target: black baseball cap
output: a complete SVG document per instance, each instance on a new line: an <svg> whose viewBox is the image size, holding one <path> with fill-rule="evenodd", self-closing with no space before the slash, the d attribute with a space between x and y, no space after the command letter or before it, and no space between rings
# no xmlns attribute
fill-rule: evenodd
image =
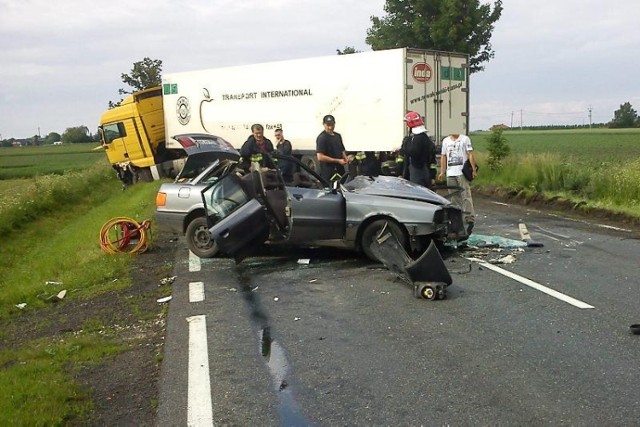
<svg viewBox="0 0 640 427"><path fill-rule="evenodd" d="M325 115L323 119L323 124L335 124L335 119L333 115Z"/></svg>

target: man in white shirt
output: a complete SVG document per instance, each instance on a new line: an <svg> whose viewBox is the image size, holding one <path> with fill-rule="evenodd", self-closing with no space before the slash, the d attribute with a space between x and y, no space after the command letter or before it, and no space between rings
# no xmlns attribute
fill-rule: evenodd
<svg viewBox="0 0 640 427"><path fill-rule="evenodd" d="M463 212L464 219L467 225L467 234L471 234L475 221L475 214L470 187L470 182L463 174L463 166L466 160L470 161L473 180L477 175L477 168L470 139L468 136L459 134L451 134L443 139L441 152L439 180L443 180L446 173L447 185L451 187L457 186L462 190L449 190L450 197L452 202L459 205Z"/></svg>

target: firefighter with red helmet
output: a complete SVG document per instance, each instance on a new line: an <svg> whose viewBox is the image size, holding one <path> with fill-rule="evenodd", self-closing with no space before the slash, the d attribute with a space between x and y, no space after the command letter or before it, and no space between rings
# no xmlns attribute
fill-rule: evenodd
<svg viewBox="0 0 640 427"><path fill-rule="evenodd" d="M435 182L436 148L434 143L428 135L422 116L418 113L414 111L410 111L405 114L404 120L410 130L410 135L404 138L401 149L399 154L403 160L405 173L404 176L412 182L422 185L431 189Z"/></svg>

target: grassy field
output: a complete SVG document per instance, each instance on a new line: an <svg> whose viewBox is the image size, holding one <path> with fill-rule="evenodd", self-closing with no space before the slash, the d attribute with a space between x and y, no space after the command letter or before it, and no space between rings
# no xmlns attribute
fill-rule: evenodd
<svg viewBox="0 0 640 427"><path fill-rule="evenodd" d="M8 347L0 347L0 419L0 425L59 425L88 413L92 406L91 395L74 381L73 376L82 366L92 365L128 349L114 334L104 333L114 327L100 318L100 313L87 313L89 320L84 326L82 334L68 333L57 339L37 338L39 329L48 327L45 320L55 308L45 298L65 288L65 301L89 301L97 296L132 286L129 273L134 257L126 254L108 255L100 250L99 231L103 224L113 217L126 216L142 221L153 217L155 195L160 182L141 183L123 191L102 152L91 152L91 145L69 146L0 149L2 177L8 163L20 179L0 180L0 309L0 343L13 343ZM32 339L18 338L22 318L31 318L38 313L43 320L36 323L36 330L24 331L24 335L37 337ZM48 281L61 282L61 286L53 287Z"/></svg>
<svg viewBox="0 0 640 427"><path fill-rule="evenodd" d="M501 171L492 171L485 165L488 154L487 133L475 133L471 135L481 172L473 185L480 189L502 188L528 198L541 193L548 198L559 198L570 201L587 213L591 209L601 209L640 218L640 129L595 129L589 130L535 131L508 131L504 133L512 152L503 162L504 166Z"/></svg>
<svg viewBox="0 0 640 427"><path fill-rule="evenodd" d="M98 144L92 143L85 144L70 144L55 146L51 145L34 147L6 147L0 148L0 195L3 189L2 180L33 177L37 175L56 174L62 175L67 171L83 170L98 161L102 161L106 164L107 160L103 150L94 150Z"/></svg>
<svg viewBox="0 0 640 427"><path fill-rule="evenodd" d="M589 129L546 131L507 131L503 133L509 142L512 155L516 156L525 155L551 154L556 155L560 158L561 162L574 161L582 164L599 165L605 164L609 165L624 164L634 159L640 158L640 128L633 129ZM485 131L471 134L474 147L478 152L487 152L486 138L490 133Z"/></svg>

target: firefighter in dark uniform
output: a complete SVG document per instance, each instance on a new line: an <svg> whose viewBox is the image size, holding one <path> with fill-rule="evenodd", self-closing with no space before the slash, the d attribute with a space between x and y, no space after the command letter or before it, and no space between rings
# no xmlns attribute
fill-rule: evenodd
<svg viewBox="0 0 640 427"><path fill-rule="evenodd" d="M262 155L265 153L270 153L274 151L273 143L268 139L264 137L264 130L262 125L258 124L251 125L252 134L242 146L240 150L241 159L240 163L242 168L245 170L249 170L250 164L257 163L262 167L267 167L274 168L274 164Z"/></svg>
<svg viewBox="0 0 640 427"><path fill-rule="evenodd" d="M324 131L319 134L316 140L316 150L321 176L328 181L335 181L340 179L345 173L345 165L349 164L344 145L340 133L334 132L335 124L335 118L331 115L325 115L323 121Z"/></svg>
<svg viewBox="0 0 640 427"><path fill-rule="evenodd" d="M379 152L367 151L361 151L356 154L355 158L357 165L357 169L358 175L371 176L375 177L380 175L381 171L381 167L380 158Z"/></svg>
<svg viewBox="0 0 640 427"><path fill-rule="evenodd" d="M405 178L408 173L408 179L412 182L422 185L428 188L433 188L435 183L436 161L436 148L434 143L428 135L422 118L419 113L410 110L405 116L405 121L410 130L410 135L404 138L400 154L404 160Z"/></svg>

